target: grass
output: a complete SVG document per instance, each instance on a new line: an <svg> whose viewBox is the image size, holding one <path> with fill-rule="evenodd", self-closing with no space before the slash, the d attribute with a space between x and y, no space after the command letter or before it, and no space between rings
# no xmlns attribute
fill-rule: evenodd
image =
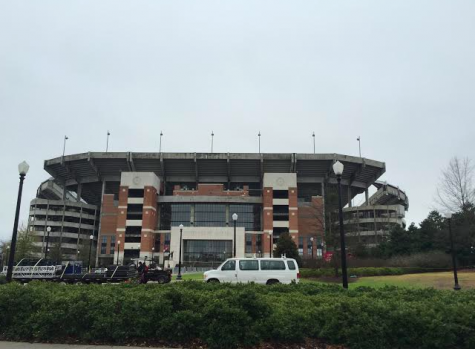
<svg viewBox="0 0 475 349"><path fill-rule="evenodd" d="M430 288L450 290L454 285L453 272L436 272L434 273L412 274L389 276L363 277L355 279L350 278L350 288L354 288L362 286L377 288L381 288L387 286L394 286L412 288ZM475 271L468 270L458 272L459 282L462 289L475 289ZM183 280L188 280L203 281L203 273L188 273L182 275ZM301 279L301 283L325 283L325 280L313 279ZM176 275L173 276L173 281L175 281Z"/></svg>
<svg viewBox="0 0 475 349"><path fill-rule="evenodd" d="M365 286L377 288L388 286L395 286L415 288L424 288L431 287L438 289L448 290L453 288L454 284L453 272L437 272L435 273L411 274L392 276L366 277L360 278L355 282L350 284L352 287ZM475 271L470 271L462 271L458 272L459 284L463 289L475 289Z"/></svg>

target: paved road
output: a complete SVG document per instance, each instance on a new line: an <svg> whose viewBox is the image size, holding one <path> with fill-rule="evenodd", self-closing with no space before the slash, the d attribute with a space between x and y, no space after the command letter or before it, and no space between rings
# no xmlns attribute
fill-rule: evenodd
<svg viewBox="0 0 475 349"><path fill-rule="evenodd" d="M108 349L112 348L117 349L139 349L137 348L143 349L148 347L142 347L120 346L108 346L104 345L99 346L95 345L79 345L57 344L30 343L16 342L10 342L0 341L0 349L46 349L50 348L59 349ZM161 347L160 349L173 349L171 348Z"/></svg>

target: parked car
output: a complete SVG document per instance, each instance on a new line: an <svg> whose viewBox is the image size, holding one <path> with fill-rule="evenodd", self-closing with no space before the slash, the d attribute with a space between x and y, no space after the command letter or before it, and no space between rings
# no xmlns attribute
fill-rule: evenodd
<svg viewBox="0 0 475 349"><path fill-rule="evenodd" d="M300 274L296 259L286 258L233 258L227 260L215 270L211 270L204 273L204 278L205 282L229 282L233 283L242 282L252 282L269 285L278 283L289 284L293 282L299 283Z"/></svg>

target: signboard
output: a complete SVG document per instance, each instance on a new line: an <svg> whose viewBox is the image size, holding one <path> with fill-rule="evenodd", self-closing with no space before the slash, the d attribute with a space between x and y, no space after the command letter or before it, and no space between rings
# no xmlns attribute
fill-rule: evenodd
<svg viewBox="0 0 475 349"><path fill-rule="evenodd" d="M334 253L332 251L328 251L324 253L324 260L327 262L331 262L332 258Z"/></svg>

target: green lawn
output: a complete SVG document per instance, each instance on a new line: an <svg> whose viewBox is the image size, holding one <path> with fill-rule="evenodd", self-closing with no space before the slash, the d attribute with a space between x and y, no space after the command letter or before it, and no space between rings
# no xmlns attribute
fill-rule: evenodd
<svg viewBox="0 0 475 349"><path fill-rule="evenodd" d="M349 287L352 288L363 286L377 288L388 286L393 286L415 288L419 288L432 287L438 289L452 289L454 284L453 281L453 273L449 272L438 272L436 273L410 274L403 275L387 276L363 277L355 279L350 278L350 282ZM461 271L459 274L459 283L462 289L475 289L475 271ZM203 273L188 273L182 275L183 280L188 280L203 281ZM314 279L301 279L300 282L305 283L325 283L325 281ZM173 281L176 281L176 273L173 276Z"/></svg>
<svg viewBox="0 0 475 349"><path fill-rule="evenodd" d="M188 280L203 281L203 273L201 272L199 273L188 273L182 274L182 280ZM176 281L176 278L177 274L174 274L172 277L172 281Z"/></svg>

